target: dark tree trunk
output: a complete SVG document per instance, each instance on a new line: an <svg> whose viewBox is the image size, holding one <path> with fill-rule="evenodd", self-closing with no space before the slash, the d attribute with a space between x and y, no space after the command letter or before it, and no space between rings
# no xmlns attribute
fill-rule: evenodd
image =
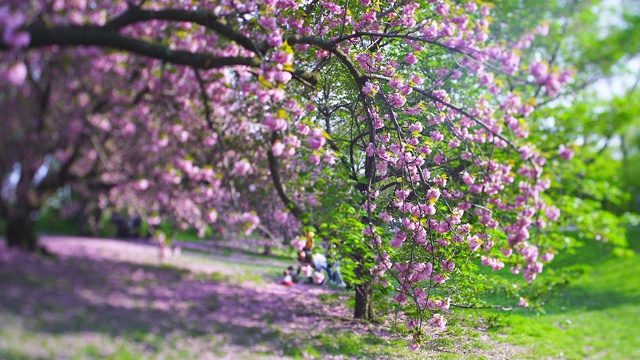
<svg viewBox="0 0 640 360"><path fill-rule="evenodd" d="M263 255L268 255L268 256L272 255L271 246L269 245L264 245L264 248Z"/></svg>
<svg viewBox="0 0 640 360"><path fill-rule="evenodd" d="M369 281L355 286L355 301L354 318L363 320L367 321L371 321L374 319L373 304L373 283Z"/></svg>
<svg viewBox="0 0 640 360"><path fill-rule="evenodd" d="M35 230L35 223L32 219L29 213L11 214L7 220L6 234L7 244L9 248L17 248L26 251L34 252L39 249L38 244L38 239Z"/></svg>

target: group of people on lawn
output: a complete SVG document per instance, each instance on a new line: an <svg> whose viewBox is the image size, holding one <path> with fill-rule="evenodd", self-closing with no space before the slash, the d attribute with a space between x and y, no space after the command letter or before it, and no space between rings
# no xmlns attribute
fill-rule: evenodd
<svg viewBox="0 0 640 360"><path fill-rule="evenodd" d="M300 242L304 242L304 246L298 251L298 258L297 269L290 265L284 272L284 276L281 284L291 287L294 283L303 282L320 285L324 284L328 282L342 287L346 286L342 279L338 263L334 261L328 261L327 257L321 254L312 252L314 232L308 232Z"/></svg>

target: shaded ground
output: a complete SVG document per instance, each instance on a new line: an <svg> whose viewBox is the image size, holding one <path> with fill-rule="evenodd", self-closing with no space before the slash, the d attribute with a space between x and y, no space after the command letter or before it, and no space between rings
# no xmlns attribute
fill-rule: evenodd
<svg viewBox="0 0 640 360"><path fill-rule="evenodd" d="M471 339L461 338L453 340L437 336L426 346L436 350L412 353L407 350L405 339L390 335L382 326L365 324L352 320L351 312L346 305L350 293L322 287L299 285L289 288L278 285L279 275L287 264L274 261L252 261L246 257L238 259L207 254L186 254L160 262L154 247L117 241L66 237L46 237L43 242L58 257L46 258L0 250L0 358L196 358L200 359L309 358L387 358L464 357L513 358L521 349L491 342L486 334L478 333Z"/></svg>

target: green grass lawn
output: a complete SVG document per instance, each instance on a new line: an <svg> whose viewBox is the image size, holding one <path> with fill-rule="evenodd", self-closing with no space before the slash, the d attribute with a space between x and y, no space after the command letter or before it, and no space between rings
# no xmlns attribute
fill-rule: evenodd
<svg viewBox="0 0 640 360"><path fill-rule="evenodd" d="M526 346L529 350L522 358L582 359L586 358L609 359L640 359L640 255L620 258L607 254L608 245L592 241L572 253L563 254L554 262L552 268L581 264L586 265L592 269L566 287L552 295L540 312L520 309L509 312L482 312L486 315L499 314L498 323L490 332L494 338L514 344ZM636 253L640 253L640 228L634 228L629 230L628 239L631 247Z"/></svg>

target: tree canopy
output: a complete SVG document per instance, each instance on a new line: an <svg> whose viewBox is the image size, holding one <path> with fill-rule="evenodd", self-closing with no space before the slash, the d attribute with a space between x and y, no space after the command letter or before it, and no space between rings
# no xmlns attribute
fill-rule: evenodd
<svg viewBox="0 0 640 360"><path fill-rule="evenodd" d="M574 71L543 36L560 34L563 27L543 21L544 14L528 22L514 22L526 7L499 8L481 1L312 1L274 0L252 1L10 1L0 9L0 59L2 115L0 178L4 182L0 213L7 223L8 244L35 250L37 237L29 230L33 214L62 186L76 186L101 204L135 209L152 226L168 220L183 228L197 228L203 235L212 229L230 227L249 234L257 229L274 236L312 231L334 246L356 291L356 317L371 318L371 291L377 286L408 312L408 326L416 331L412 347L420 347L423 325L443 329L450 306L477 306L477 296L492 284L478 266L521 274L527 282L533 281L563 244L554 234L560 213L551 179L545 168L574 158L572 139L549 140L535 109L556 99L572 81ZM528 299L516 289L513 303L528 307Z"/></svg>

